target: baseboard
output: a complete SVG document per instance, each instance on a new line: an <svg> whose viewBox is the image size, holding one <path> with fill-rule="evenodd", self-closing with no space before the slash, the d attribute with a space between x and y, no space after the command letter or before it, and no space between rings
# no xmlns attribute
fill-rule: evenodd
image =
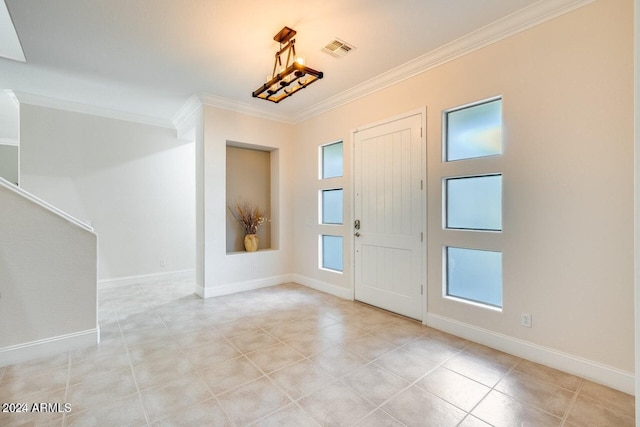
<svg viewBox="0 0 640 427"><path fill-rule="evenodd" d="M208 298L236 293L287 283L294 281L292 275L286 274L253 280L226 284L218 286L203 287L196 287L195 293L203 298Z"/></svg>
<svg viewBox="0 0 640 427"><path fill-rule="evenodd" d="M185 270L179 270L167 272L155 273L107 279L99 280L97 285L101 288L106 288L129 285L143 283L147 283L160 280L179 280L192 277L195 277L195 269L187 269Z"/></svg>
<svg viewBox="0 0 640 427"><path fill-rule="evenodd" d="M339 286L298 274L293 274L293 281L300 284L311 288L320 291L345 299L349 300L353 300L353 293L350 288L346 288Z"/></svg>
<svg viewBox="0 0 640 427"><path fill-rule="evenodd" d="M428 313L425 320L426 325L516 356L575 375L579 376L629 394L635 395L635 378L633 372L628 372L566 353L481 328L439 315Z"/></svg>
<svg viewBox="0 0 640 427"><path fill-rule="evenodd" d="M0 367L24 362L30 360L62 353L78 348L96 345L99 341L99 329L96 328L69 334L53 337L12 346L0 348Z"/></svg>

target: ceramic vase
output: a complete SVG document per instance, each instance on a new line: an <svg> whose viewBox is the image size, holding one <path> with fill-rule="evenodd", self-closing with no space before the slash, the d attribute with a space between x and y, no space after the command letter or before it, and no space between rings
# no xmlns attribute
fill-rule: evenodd
<svg viewBox="0 0 640 427"><path fill-rule="evenodd" d="M246 234L244 238L244 246L246 251L249 252L253 252L257 251L259 242L258 236L255 234Z"/></svg>

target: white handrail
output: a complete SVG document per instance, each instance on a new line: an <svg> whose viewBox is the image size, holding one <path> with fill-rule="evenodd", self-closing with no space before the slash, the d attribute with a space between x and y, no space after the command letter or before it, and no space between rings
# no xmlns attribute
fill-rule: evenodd
<svg viewBox="0 0 640 427"><path fill-rule="evenodd" d="M0 178L0 186L1 186L21 195L36 204L52 212L66 220L84 229L93 233L95 231L92 227L69 214L48 203L1 177Z"/></svg>

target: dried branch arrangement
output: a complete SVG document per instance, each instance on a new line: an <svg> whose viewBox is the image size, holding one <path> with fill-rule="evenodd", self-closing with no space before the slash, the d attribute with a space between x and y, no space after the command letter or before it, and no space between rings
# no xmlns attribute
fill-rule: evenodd
<svg viewBox="0 0 640 427"><path fill-rule="evenodd" d="M259 226L263 224L266 220L265 214L258 206L245 202L236 202L234 209L230 206L228 207L236 221L238 221L244 230L246 234L255 234Z"/></svg>

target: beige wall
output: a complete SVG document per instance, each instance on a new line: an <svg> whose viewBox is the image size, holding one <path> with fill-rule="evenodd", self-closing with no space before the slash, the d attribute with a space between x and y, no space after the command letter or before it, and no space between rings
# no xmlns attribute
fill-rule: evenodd
<svg viewBox="0 0 640 427"><path fill-rule="evenodd" d="M634 39L636 42L634 48L634 80L635 84L634 99L634 143L635 189L634 193L635 197L635 212L634 216L635 224L635 251L634 255L635 265L635 324L638 325L640 317L640 272L637 267L640 266L640 252L638 248L640 244L640 172L640 116L637 111L640 111L640 43L638 43L640 35L640 0L634 0ZM636 326L635 331L635 385L636 409L640 407L640 328ZM640 417L637 413L636 419L638 424ZM639 409L635 412L640 412Z"/></svg>
<svg viewBox="0 0 640 427"><path fill-rule="evenodd" d="M600 364L628 373L634 372L633 241L633 4L632 0L600 0L417 76L306 121L295 127L294 213L296 274L349 290L352 282L352 242L350 230L345 230L345 275L338 276L317 270L317 172L315 168L318 146L336 140L345 140L345 223L351 223L351 131L360 126L427 105L428 243L428 314ZM441 164L441 118L442 110L498 95L503 97L505 154L488 167L504 171L504 230L499 249L503 250L504 311L496 312L442 298L441 176L457 173L453 166ZM529 330L520 326L520 312L532 313L534 326Z"/></svg>
<svg viewBox="0 0 640 427"><path fill-rule="evenodd" d="M226 192L227 206L233 209L237 203L247 203L258 208L265 213L267 218L271 218L270 210L271 204L271 155L269 151L237 147L227 145L226 154ZM228 208L226 219L226 252L244 251L244 237L245 233L242 227L233 216L232 212ZM271 248L271 223L267 221L258 228L259 250Z"/></svg>

